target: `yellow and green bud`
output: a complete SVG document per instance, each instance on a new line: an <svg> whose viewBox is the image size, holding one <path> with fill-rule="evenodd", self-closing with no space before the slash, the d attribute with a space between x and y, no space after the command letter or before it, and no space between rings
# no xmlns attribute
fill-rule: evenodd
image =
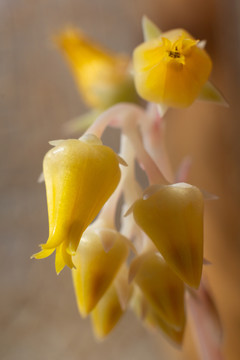
<svg viewBox="0 0 240 360"><path fill-rule="evenodd" d="M149 191L150 196L138 200L134 203L132 208L135 221L153 242L168 264L185 283L195 288L199 286L202 273L203 257L203 197L201 192L197 187L184 183L176 183L178 184L160 186L153 191Z"/></svg>
<svg viewBox="0 0 240 360"><path fill-rule="evenodd" d="M160 255L153 252L148 252L134 259L131 265L137 267L134 281L140 289L157 314L162 318L165 323L176 329L182 329L184 325L185 321L184 296L184 284L180 278L173 272Z"/></svg>

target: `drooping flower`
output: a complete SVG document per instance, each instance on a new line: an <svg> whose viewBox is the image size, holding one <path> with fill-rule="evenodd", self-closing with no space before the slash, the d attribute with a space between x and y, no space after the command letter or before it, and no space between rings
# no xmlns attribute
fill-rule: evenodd
<svg viewBox="0 0 240 360"><path fill-rule="evenodd" d="M129 247L127 239L114 229L109 229L102 227L97 227L93 225L86 230L83 235L76 254L73 259L75 265L75 269L72 269L73 282L79 311L83 317L87 316L93 309L102 297L113 281L118 271L128 255ZM106 252L103 246L104 238L108 237L112 243L112 246L110 250Z"/></svg>
<svg viewBox="0 0 240 360"><path fill-rule="evenodd" d="M151 29L151 35L149 39L135 49L133 56L134 78L137 91L140 96L146 100L170 107L184 108L192 104L193 102L200 94L209 77L212 66L212 62L206 51L199 45L199 41L194 39L188 32L182 29L176 29L161 33L157 33L156 28ZM149 22L145 22L145 34L147 25L149 29Z"/></svg>
<svg viewBox="0 0 240 360"><path fill-rule="evenodd" d="M94 219L104 204L116 188L120 179L119 158L112 149L106 146L102 145L101 141L94 135L89 134L77 140L74 139L58 141L56 146L49 151L45 156L43 163L43 169L46 187L48 211L49 223L49 237L47 243L41 245L42 251L32 256L38 259L49 256L56 248L56 272L59 273L65 265L73 268L72 256L76 251L82 234L87 227Z"/></svg>
<svg viewBox="0 0 240 360"><path fill-rule="evenodd" d="M142 254L134 259L131 265L130 269L135 268L135 275L134 282L141 290L144 295L155 311L164 322L176 329L183 329L185 322L184 295L184 285L182 281L167 264L160 255L153 251L150 251Z"/></svg>
<svg viewBox="0 0 240 360"><path fill-rule="evenodd" d="M185 325L181 328L176 329L164 321L162 317L159 314L151 305L144 295L144 294L139 288L135 287L133 295L131 299L131 307L135 314L143 323L149 330L156 330L160 329L169 341L178 346L182 344L185 330Z"/></svg>
<svg viewBox="0 0 240 360"><path fill-rule="evenodd" d="M138 100L134 85L132 76L129 70L130 64L130 60L127 56L113 53L106 49L95 43L79 30L71 28L60 34L57 40L57 44L64 54L68 61L75 77L80 91L86 103L92 108L103 110L119 102L138 102Z"/></svg>
<svg viewBox="0 0 240 360"><path fill-rule="evenodd" d="M201 279L203 260L203 197L201 192L197 187L184 183L179 183L171 185L162 185L150 187L145 193L143 198L138 200L133 204L132 209L135 221L149 237L153 242L168 264L177 274L180 278L190 286L197 288Z"/></svg>

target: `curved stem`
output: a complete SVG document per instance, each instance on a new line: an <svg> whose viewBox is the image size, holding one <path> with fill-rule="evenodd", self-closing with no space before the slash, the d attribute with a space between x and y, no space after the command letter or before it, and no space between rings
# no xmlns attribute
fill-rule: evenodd
<svg viewBox="0 0 240 360"><path fill-rule="evenodd" d="M161 183L168 184L168 182L160 170L150 156L145 150L143 145L142 140L138 131L137 126L140 122L149 120L144 110L140 107L136 105L124 103L122 104L118 104L114 106L99 116L93 125L87 130L85 134L90 133L94 134L100 138L105 129L108 125L122 129L123 133L127 136L132 143L135 150L136 156L139 162L143 167L147 174L148 175L150 184Z"/></svg>

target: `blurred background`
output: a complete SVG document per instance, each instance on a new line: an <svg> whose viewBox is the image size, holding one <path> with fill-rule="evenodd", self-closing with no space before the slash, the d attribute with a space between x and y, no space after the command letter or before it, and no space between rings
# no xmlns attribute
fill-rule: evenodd
<svg viewBox="0 0 240 360"><path fill-rule="evenodd" d="M240 140L239 98L240 88L240 0L144 0L129 1L125 0L43 0L39 1L23 0L0 0L0 83L1 189L0 294L0 358L4 360L49 359L53 360L100 359L110 360L129 359L147 360L168 359L198 359L195 349L191 341L191 328L187 329L183 351L171 348L162 336L148 333L130 312L122 319L114 331L105 342L98 344L94 339L89 321L81 319L78 314L72 287L70 272L66 269L56 278L53 257L40 261L30 260L30 255L37 251L38 244L46 241L48 234L47 212L44 185L36 183L41 170L43 156L49 148L48 141L65 137L63 126L67 121L85 112L86 108L80 97L71 73L64 60L51 41L52 36L71 23L78 26L96 40L112 50L131 53L133 48L142 41L141 19L144 13L165 30L177 27L184 27L197 38L208 40L207 49L213 58L214 66L211 78L215 84L224 94L229 103L229 108L197 102L186 110L171 110L167 115L167 144L173 165L176 169L184 155L190 154L194 159L190 182L220 197L219 201L206 204L205 231L205 255L213 264L204 270L222 320L224 332L223 349L226 359L238 360L240 351L240 266L239 262L240 250ZM110 145L115 142L112 133L107 137Z"/></svg>

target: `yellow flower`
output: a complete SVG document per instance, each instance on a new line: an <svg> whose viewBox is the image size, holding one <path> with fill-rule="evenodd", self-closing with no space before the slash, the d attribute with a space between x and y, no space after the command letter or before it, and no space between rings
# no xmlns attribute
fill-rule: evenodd
<svg viewBox="0 0 240 360"><path fill-rule="evenodd" d="M38 259L49 256L56 248L56 272L59 273L66 264L71 268L73 267L72 256L76 251L82 234L87 227L94 219L104 204L116 188L120 179L119 159L112 149L106 146L102 145L101 141L94 135L87 135L77 140L60 140L55 147L50 150L45 156L43 163L43 169L46 187L48 211L49 223L49 237L47 243L41 245L42 251L32 256Z"/></svg>
<svg viewBox="0 0 240 360"><path fill-rule="evenodd" d="M90 313L99 301L111 284L115 277L119 269L128 256L129 246L125 237L115 230L100 227L90 226L84 233L76 254L74 258L73 258L76 268L72 270L73 281L79 312L84 317ZM107 253L104 249L103 242L105 238L110 238L111 242L113 243L111 248Z"/></svg>
<svg viewBox="0 0 240 360"><path fill-rule="evenodd" d="M203 195L197 187L184 183L178 183L173 185L155 186L148 190L149 196L145 191L145 196L134 203L132 209L135 221L149 237L153 242L168 264L177 274L180 278L190 286L197 288L200 282L202 272L203 258Z"/></svg>
<svg viewBox="0 0 240 360"><path fill-rule="evenodd" d="M176 329L180 329L184 327L185 321L184 298L184 284L161 257L160 254L157 254L153 251L149 251L135 258L132 263L130 269L134 266L136 273L134 281L143 293L148 301L162 319L172 327Z"/></svg>
<svg viewBox="0 0 240 360"><path fill-rule="evenodd" d="M170 341L177 345L182 345L183 339L185 328L185 323L182 328L177 329L173 327L166 323L156 310L153 308L139 288L135 288L131 301L131 307L137 317L141 319L143 322L150 330L154 329L160 329Z"/></svg>
<svg viewBox="0 0 240 360"><path fill-rule="evenodd" d="M198 45L198 41L194 39L189 33L182 29L176 29L161 34L157 36L156 28L150 28L151 35L148 40L136 48L133 55L134 78L137 91L140 96L146 100L166 106L183 108L189 106L199 95L211 72L212 64L210 57L202 47ZM145 23L145 33L146 31L146 21Z"/></svg>
<svg viewBox="0 0 240 360"><path fill-rule="evenodd" d="M61 34L57 39L57 43L67 59L74 74L80 91L86 103L91 107L103 110L113 105L118 102L137 102L137 95L134 86L133 80L129 70L130 60L127 56L114 54L96 44L88 38L79 30L70 28Z"/></svg>

